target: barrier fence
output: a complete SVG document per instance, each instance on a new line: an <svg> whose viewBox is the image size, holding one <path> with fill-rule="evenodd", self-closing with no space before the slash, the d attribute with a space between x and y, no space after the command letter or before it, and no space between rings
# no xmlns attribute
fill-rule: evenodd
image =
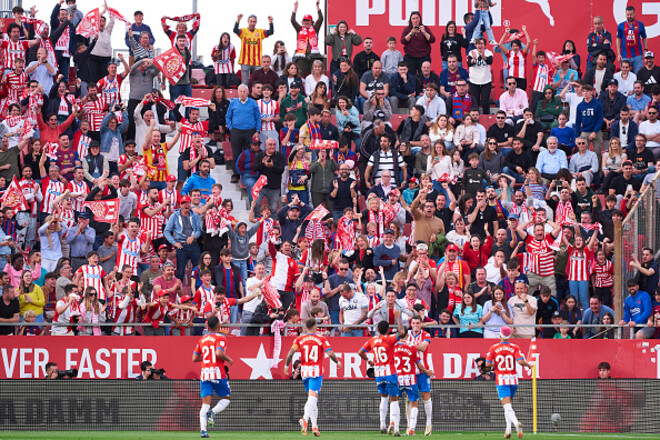
<svg viewBox="0 0 660 440"><path fill-rule="evenodd" d="M642 248L648 247L654 250L654 256L656 260L660 255L660 215L660 201L657 195L657 188L660 171L658 171L650 183L641 194L622 222L614 221L614 265L615 269L613 299L617 322L621 320L623 301L627 295L626 284L627 280L631 279L636 275L636 271L629 266L633 255L641 260ZM648 293L653 296L653 291Z"/></svg>
<svg viewBox="0 0 660 440"><path fill-rule="evenodd" d="M86 430L105 431L197 431L199 427L199 381L176 381L42 380L14 381L2 380L0 384L0 430L25 431L45 430L54 431ZM660 390L652 380L539 380L537 384L538 400L538 428L540 432L555 432L552 414L559 414L561 419L557 427L558 432L575 432L582 431L660 433ZM306 398L301 381L235 381L231 382L232 400L228 408L216 417L216 431L296 431ZM493 382L471 381L432 381L433 429L437 431L504 431L504 414ZM379 425L378 414L379 399L373 380L356 381L326 381L319 399L319 424L321 431L376 431ZM518 418L531 430L532 422L532 381L521 381L514 403ZM424 430L425 412L420 408L418 430ZM406 415L401 401L402 427Z"/></svg>

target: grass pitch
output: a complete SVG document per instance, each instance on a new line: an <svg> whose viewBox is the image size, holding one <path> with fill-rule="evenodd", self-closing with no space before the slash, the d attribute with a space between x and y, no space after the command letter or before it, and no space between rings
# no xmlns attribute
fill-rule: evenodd
<svg viewBox="0 0 660 440"><path fill-rule="evenodd" d="M0 440L121 440L164 440L195 439L200 438L199 432L155 432L133 431L73 431L69 432L59 431L50 432L40 431L27 432L7 431L0 433ZM527 431L524 438L538 440L555 440L566 439L589 440L620 439L657 439L659 435L623 433L619 434L609 433L540 433L535 435ZM235 440L299 440L304 438L300 432L222 432L213 430L208 433L212 439ZM433 432L430 438L437 440L493 440L503 438L503 432ZM335 440L385 440L393 438L376 432L321 432L321 438ZM417 436L424 439L423 430L417 430ZM512 438L518 439L514 431ZM307 438L314 438L310 433Z"/></svg>

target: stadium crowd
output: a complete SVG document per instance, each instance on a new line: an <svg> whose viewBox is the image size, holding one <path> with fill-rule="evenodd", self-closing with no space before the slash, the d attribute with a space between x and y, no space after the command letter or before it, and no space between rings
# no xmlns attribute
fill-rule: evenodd
<svg viewBox="0 0 660 440"><path fill-rule="evenodd" d="M645 29L630 6L614 37L596 15L586 48L567 40L559 53L542 50L526 29L507 29L497 42L482 15L465 14L463 27L450 20L437 38L415 11L399 36L390 37L381 56L373 52L373 39L356 34L343 20L326 36L327 61L318 41L324 18L317 0L317 18L307 14L298 22L296 1L290 19L298 41L291 55L279 40L270 56L263 47L275 26L270 16L267 29L257 27L257 16L238 16L231 32L221 33L205 83L213 86L210 101L192 99L194 63L188 48L202 21L199 14L161 18L162 29L186 67L165 96L169 74L158 69L154 48L156 37L137 10L132 25L107 4L101 9L98 32L88 38L76 33L83 18L74 0L58 0L47 23L18 7L2 38L2 81L0 187L4 193L0 237L0 322L16 322L16 327L0 326L0 334L169 335L201 334L205 318L216 314L222 323L266 324L278 318L294 324L311 317L333 326L332 335L361 336L371 333L358 325L420 316L435 337L497 337L503 324L514 326L514 337L613 337L607 329L562 327L568 324L613 324L613 220L623 219L654 175L660 159L660 69L647 45ZM629 282L621 324L638 331L638 337L657 337L660 324L659 268L651 248L627 263L639 274ZM232 217L233 202L209 173L226 162L231 165L232 181L245 187L250 203L249 223ZM112 59L111 35L118 21L124 21L129 58ZM495 52L505 59L503 93L493 91ZM258 327L222 328L246 336L269 333ZM123 104L119 90L126 79L130 84L127 106ZM99 213L115 210L119 220L105 223ZM178 164L167 164L168 150L179 148ZM480 122L493 112L495 121L487 128ZM12 189L14 176L27 205ZM152 324L145 327L112 325L139 322ZM554 324L553 328L534 329L534 324ZM45 320L57 324L49 328L37 325ZM460 323L461 329L441 327Z"/></svg>

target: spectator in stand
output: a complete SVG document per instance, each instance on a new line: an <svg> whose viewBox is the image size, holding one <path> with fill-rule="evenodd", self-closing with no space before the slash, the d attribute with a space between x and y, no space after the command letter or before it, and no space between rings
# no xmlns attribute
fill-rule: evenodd
<svg viewBox="0 0 660 440"><path fill-rule="evenodd" d="M524 147L533 157L539 154L544 132L540 123L536 122L534 118L534 114L531 108L525 108L523 111L522 118L516 124L514 128L515 137L522 139Z"/></svg>
<svg viewBox="0 0 660 440"><path fill-rule="evenodd" d="M296 23L296 15L298 7L298 1L294 1L294 8L291 17L291 23L297 34L297 49L293 57L293 61L298 65L302 78L307 77L311 71L313 61L322 59L323 57L318 46L319 40L319 34L323 21L323 15L320 6L320 0L316 0L316 5L318 17L314 24L311 14L304 14L301 24Z"/></svg>
<svg viewBox="0 0 660 440"><path fill-rule="evenodd" d="M187 262L189 259L194 268L199 262L200 251L197 240L201 235L201 227L199 215L191 210L191 200L189 196L183 196L181 199L181 208L177 209L169 218L165 227L164 235L168 242L172 244L176 251L177 278L182 281Z"/></svg>
<svg viewBox="0 0 660 440"><path fill-rule="evenodd" d="M571 159L569 165L569 170L576 179L583 177L588 187L590 186L600 166L597 154L594 152L588 150L588 140L582 137L576 140L577 152L571 156Z"/></svg>
<svg viewBox="0 0 660 440"><path fill-rule="evenodd" d="M390 83L389 77L382 72L382 63L379 61L375 61L372 66L371 70L363 74L360 80L360 84L358 100L357 102L360 109L361 110L365 101L369 99L376 91L381 89L384 90L386 96L389 95Z"/></svg>
<svg viewBox="0 0 660 440"><path fill-rule="evenodd" d="M610 138L618 137L621 145L624 150L635 150L635 138L638 133L638 125L630 119L631 113L628 107L625 104L620 111L618 119L612 122L610 129Z"/></svg>
<svg viewBox="0 0 660 440"><path fill-rule="evenodd" d="M535 330L534 325L536 322L536 315L538 307L538 302L535 297L528 295L529 286L523 281L515 281L515 296L508 300L508 304L511 308L512 312L513 323L515 331L513 335L514 338L529 339L535 335Z"/></svg>
<svg viewBox="0 0 660 440"><path fill-rule="evenodd" d="M549 288L552 295L556 297L556 288L553 263L554 253L551 247L561 230L561 226L549 221L544 222L553 228L550 233L546 233L544 223L535 223L533 227L533 235L528 233L526 228L535 220L531 219L526 222L518 226L518 232L521 238L526 243L528 255L530 259L530 267L527 273L529 280L529 287L535 290L539 286L545 286Z"/></svg>
<svg viewBox="0 0 660 440"><path fill-rule="evenodd" d="M144 134L152 118L154 117L153 108L156 103L152 94L154 77L155 78L159 75L159 71L153 63L153 60L149 58L144 58L132 63L128 77L130 86L128 108L129 124L126 136L129 139L135 139L138 145L142 145L144 141ZM143 135L139 137L136 134L136 121L141 120L140 133ZM144 112L150 111L151 113L146 121L142 112L145 105L149 105ZM156 130L166 129L166 125L160 126ZM141 109L136 113L137 106Z"/></svg>
<svg viewBox="0 0 660 440"><path fill-rule="evenodd" d="M332 73L333 103L336 103L337 97L340 96L346 96L353 101L358 95L360 86L360 80L358 76L351 66L350 60L346 58L342 57L339 62L339 70Z"/></svg>
<svg viewBox="0 0 660 440"><path fill-rule="evenodd" d="M407 64L403 61L398 63L397 72L390 76L390 91L389 89L391 107L393 112L398 112L399 106L407 107L410 109L415 103L416 92L417 86L415 76L410 73Z"/></svg>
<svg viewBox="0 0 660 440"><path fill-rule="evenodd" d="M654 90L660 82L660 67L655 65L654 58L654 53L650 51L647 51L644 56L644 66L636 71L637 79L644 85L644 92L647 96L651 96L653 94L657 94Z"/></svg>
<svg viewBox="0 0 660 440"><path fill-rule="evenodd" d="M637 77L635 73L631 71L631 64L629 60L623 60L620 64L621 70L615 73L613 77L615 79L618 81L619 89L618 91L627 97L633 94L633 87L636 80L637 82Z"/></svg>
<svg viewBox="0 0 660 440"><path fill-rule="evenodd" d="M289 85L289 94L284 98L280 104L280 118L285 120L286 115L290 113L296 116L295 128L300 129L307 120L307 103L304 97L300 92L303 87L303 83L299 78L295 78Z"/></svg>
<svg viewBox="0 0 660 440"><path fill-rule="evenodd" d="M67 9L61 8L62 4L58 2L55 6L51 14L50 19L51 38L59 36L53 44L59 72L62 76L64 81L68 83L69 77L70 58L76 51L75 25L70 20L74 17L69 18ZM95 82L99 79L94 79Z"/></svg>
<svg viewBox="0 0 660 440"><path fill-rule="evenodd" d="M594 93L594 97L598 97L603 91L605 91L611 79L613 79L613 69L610 69L607 65L607 55L601 52L597 55L594 67L588 70L583 77L583 83L593 86Z"/></svg>
<svg viewBox="0 0 660 440"><path fill-rule="evenodd" d="M249 203L252 203L252 188L259 177L259 174L256 170L255 162L257 157L260 152L261 141L258 134L255 133L250 143L250 147L241 153L236 162L236 168L239 173L242 185L246 185Z"/></svg>
<svg viewBox="0 0 660 440"><path fill-rule="evenodd" d="M342 58L346 58L350 61L352 58L353 50L354 46L359 46L362 42L362 37L349 27L345 20L339 20L336 26L326 37L325 42L327 46L330 46L331 58L329 69L332 74L339 70ZM306 318L300 318L304 320Z"/></svg>
<svg viewBox="0 0 660 440"><path fill-rule="evenodd" d="M458 32L457 26L455 22L452 20L447 22L444 33L441 38L440 47L442 62L442 69L443 71L447 69L449 64L448 61L450 56L453 55L457 57L457 65L462 68L462 49L466 49L468 46L468 41L462 34Z"/></svg>
<svg viewBox="0 0 660 440"><path fill-rule="evenodd" d="M453 93L457 91L456 83L459 79L463 79L467 81L469 77L468 71L459 66L457 56L452 54L448 56L447 64L447 68L442 70L440 77L440 94L445 100L449 100Z"/></svg>
<svg viewBox="0 0 660 440"><path fill-rule="evenodd" d="M601 156L603 143L603 134L601 130L603 123L603 107L599 100L593 99L593 88L590 84L586 83L582 87L584 93L582 102L578 104L576 111L577 115L574 129L578 136L585 139L593 145L593 150L599 158Z"/></svg>
<svg viewBox="0 0 660 440"><path fill-rule="evenodd" d="M658 264L654 259L654 252L651 248L645 247L642 252L641 262L633 252L632 260L629 264L632 269L636 269L638 273L636 277L638 281L640 290L647 292L654 292L657 290L660 279L660 269Z"/></svg>
<svg viewBox="0 0 660 440"><path fill-rule="evenodd" d="M524 47L520 39L514 39L511 43L511 49L507 48L504 42L508 35L510 29L506 28L498 45L503 55L507 56L508 66L508 70L507 85L508 87L508 81L511 77L515 79L518 87L523 91L526 92L527 88L525 57L529 52L531 46L530 43L530 38L525 25L523 25L522 30L526 39Z"/></svg>
<svg viewBox="0 0 660 440"><path fill-rule="evenodd" d="M554 75L552 79L552 86L555 90L560 91L569 86L571 82L579 80L579 75L577 71L570 68L570 60L563 60L560 64L556 70Z"/></svg>
<svg viewBox="0 0 660 440"><path fill-rule="evenodd" d="M407 180L407 170L403 158L398 154L396 150L391 149L391 138L384 134L380 136L380 149L373 154L369 159L364 175L367 188L370 188L377 183L376 180L380 178L383 171L387 170L391 172L394 186L404 187ZM403 173L403 179L399 181L399 173L400 169ZM423 125L423 123L418 121L419 124ZM412 111L417 113L417 110Z"/></svg>
<svg viewBox="0 0 660 440"><path fill-rule="evenodd" d="M542 177L548 180L553 180L561 169L568 169L569 165L567 159L566 154L563 150L559 149L558 139L554 136L550 136L546 141L547 149L541 151L537 158L536 167L540 172Z"/></svg>
<svg viewBox="0 0 660 440"><path fill-rule="evenodd" d="M594 16L593 21L593 31L588 35L587 44L588 55L586 69L587 71L591 70L598 55L602 53L605 54L609 61L609 64L612 64L615 56L611 46L613 41L614 41L610 32L604 29L603 24L603 20L601 16Z"/></svg>
<svg viewBox="0 0 660 440"><path fill-rule="evenodd" d="M410 15L408 25L402 32L400 40L404 50L404 59L409 67L411 73L415 75L420 72L422 63L426 61L431 62L431 45L437 40L430 29L423 25L421 15L418 11L413 11Z"/></svg>
<svg viewBox="0 0 660 440"><path fill-rule="evenodd" d="M256 28L257 20L256 14L248 17L248 28L239 28L240 22L244 14L239 14L235 23L233 31L241 40L241 49L239 59L239 63L241 66L241 80L242 84L247 86L252 73L258 69L260 61L262 57L262 41L274 33L273 20L273 16L268 16L269 26L268 30Z"/></svg>
<svg viewBox="0 0 660 440"><path fill-rule="evenodd" d="M364 329L360 328L352 328L351 325L359 325L366 321L369 308L369 301L365 295L359 292L353 291L348 283L343 283L340 288L340 293L341 297L339 301L340 312L339 321L342 326L340 328L341 332L341 336L348 336L359 337L364 336Z"/></svg>
<svg viewBox="0 0 660 440"><path fill-rule="evenodd" d="M535 165L530 153L523 149L523 140L519 138L513 138L512 145L513 148L506 156L502 172L505 174L515 178L517 183L522 183L525 181L527 170ZM511 127L507 124L504 124L508 127ZM536 166L538 169L538 160ZM499 119L498 124L501 122Z"/></svg>
<svg viewBox="0 0 660 440"><path fill-rule="evenodd" d="M625 11L626 21L618 24L616 41L617 57L619 64L625 59L630 61L633 68L633 72L637 73L642 68L643 64L642 56L644 52L648 51L647 36L644 24L642 22L635 20L635 8L632 6L627 6Z"/></svg>
<svg viewBox="0 0 660 440"><path fill-rule="evenodd" d="M31 62L26 68L25 73L29 75L30 79L38 81L39 85L45 90L51 90L57 70L57 66L51 65L48 58L47 50L40 47L37 52L37 60Z"/></svg>
<svg viewBox="0 0 660 440"><path fill-rule="evenodd" d="M138 57L135 56L133 49L134 45L141 44L142 35L145 34L148 36L148 46L152 48L155 41L151 28L143 22L144 16L143 12L139 10L134 12L134 23L127 26L127 33L125 37L125 41L126 45L129 49L130 56L129 63L131 67Z"/></svg>
<svg viewBox="0 0 660 440"><path fill-rule="evenodd" d="M280 76L283 74L286 67L292 60L286 49L284 41L279 40L275 43L272 56L273 64L272 66L274 71Z"/></svg>
<svg viewBox="0 0 660 440"><path fill-rule="evenodd" d="M20 321L20 309L19 298L15 298L15 291L13 286L9 285L4 285L2 288L2 298L0 301L0 322L5 323L14 323L18 324ZM0 326L0 335L15 335L15 327L11 326Z"/></svg>
<svg viewBox="0 0 660 440"><path fill-rule="evenodd" d="M435 216L436 207L434 202L427 199L428 191L424 189L420 191L410 207L410 211L416 225L412 239L416 242L422 241L428 245L436 242L439 234L445 234L444 221L440 218Z"/></svg>
<svg viewBox="0 0 660 440"><path fill-rule="evenodd" d="M538 117L540 124L544 131L549 130L558 126L558 118L562 111L563 105L559 97L555 96L555 92L551 85L546 85L543 92L542 98L536 102L536 106L533 109L536 117Z"/></svg>
<svg viewBox="0 0 660 440"><path fill-rule="evenodd" d="M390 283L399 269L400 247L394 243L394 231L391 229L385 229L383 233L383 242L374 248L374 266L383 268L386 280Z"/></svg>
<svg viewBox="0 0 660 440"><path fill-rule="evenodd" d="M600 94L599 99L602 105L604 122L603 130L609 133L613 123L619 119L621 110L622 108L626 107L626 97L618 91L619 82L615 79L611 79L608 84L607 91Z"/></svg>
<svg viewBox="0 0 660 440"><path fill-rule="evenodd" d="M438 94L438 87L435 83L430 83L426 86L424 95L420 96L417 100L416 104L424 109L423 113L425 124L428 127L438 116L446 114L447 111L445 102Z"/></svg>
<svg viewBox="0 0 660 440"><path fill-rule="evenodd" d="M653 154L656 161L660 159L660 121L658 121L658 116L659 108L655 105L650 105L647 110L648 119L639 125L639 134L642 134L646 136L646 146Z"/></svg>
<svg viewBox="0 0 660 440"><path fill-rule="evenodd" d="M286 160L282 154L276 150L277 144L275 139L267 139L265 151L258 154L253 164L252 170L257 171L262 175L266 175L268 179L267 184L262 188L256 201L256 206L260 208L264 199L267 200L272 212L276 212L281 193L282 175L284 171Z"/></svg>
<svg viewBox="0 0 660 440"><path fill-rule="evenodd" d="M598 296L592 296L589 300L589 308L583 311L582 324L602 324L604 315L608 313L614 316L614 310L603 304ZM595 337L598 332L598 327L587 327L582 330L584 339L591 339Z"/></svg>
<svg viewBox="0 0 660 440"><path fill-rule="evenodd" d="M391 78L398 73L398 68L399 64L403 62L403 55L396 48L396 37L390 36L387 40L387 48L381 56L381 61L383 64L383 72Z"/></svg>
<svg viewBox="0 0 660 440"><path fill-rule="evenodd" d="M436 73L431 70L431 61L426 61L421 64L420 72L416 76L416 92L418 96L423 94L425 87L430 83L440 84L440 77Z"/></svg>
<svg viewBox="0 0 660 440"><path fill-rule="evenodd" d="M496 122L488 128L487 135L488 138L493 138L498 142L498 146L504 155L509 153L513 145L514 133L514 128L510 125L506 123L507 116L505 111L498 110L496 114Z"/></svg>
<svg viewBox="0 0 660 440"><path fill-rule="evenodd" d="M513 125L521 119L523 115L523 111L527 108L529 103L527 95L524 89L518 88L518 79L510 76L506 80L506 85L507 91L501 94L499 99L500 103L500 109L506 113L507 117L507 123Z"/></svg>
<svg viewBox="0 0 660 440"><path fill-rule="evenodd" d="M113 110L107 113L107 115L102 119L100 132L101 134L100 151L104 158L108 160L110 174L118 174L119 170L117 165L120 155L125 154L124 144L121 137L126 133L129 123L128 115L122 104L117 104ZM119 123L114 111L121 110L122 123Z"/></svg>
<svg viewBox="0 0 660 440"><path fill-rule="evenodd" d="M362 78L363 74L371 70L375 62L380 61L380 57L376 53L372 51L373 47L373 39L369 37L365 37L363 41L364 50L356 54L355 58L353 60L353 69L358 77L358 78Z"/></svg>
<svg viewBox="0 0 660 440"><path fill-rule="evenodd" d="M211 139L207 146L217 146L217 142L223 142L229 135L226 119L226 117L230 103L231 102L227 99L225 87L217 86L212 90L209 108L209 135Z"/></svg>
<svg viewBox="0 0 660 440"><path fill-rule="evenodd" d="M211 56L213 63L215 78L215 85L220 87L229 88L231 84L231 80L234 73L234 61L236 57L235 49L230 40L230 36L228 32L222 32L218 45L214 46Z"/></svg>
<svg viewBox="0 0 660 440"><path fill-rule="evenodd" d="M311 176L311 182L310 191L312 199L312 206L316 207L322 204L332 213L333 205L330 195L333 179L335 178L339 168L337 164L332 158L328 158L329 152L326 148L325 150L319 150L317 161L313 162L309 169Z"/></svg>
<svg viewBox="0 0 660 440"><path fill-rule="evenodd" d="M333 207L332 214L335 221L342 217L343 213L346 208L354 208L353 200L357 198L357 194L356 190L357 182L350 177L350 169L347 163L343 163L339 165L339 176L332 181L331 190L329 194Z"/></svg>
<svg viewBox="0 0 660 440"><path fill-rule="evenodd" d="M60 239L63 234L62 225L61 227L60 222L51 215L49 215L44 220L42 225L38 231L41 243L42 263L43 268L50 272L54 270L58 261L62 256L62 249Z"/></svg>
<svg viewBox="0 0 660 440"><path fill-rule="evenodd" d="M249 90L246 84L241 84L238 88L238 99L231 100L226 116L227 127L231 134L232 157L236 160L240 155L242 151L246 149L247 143L251 141L253 135L261 126L261 114L257 103L252 99L248 97ZM239 176L234 166L234 171L231 180L232 183L238 183Z"/></svg>
<svg viewBox="0 0 660 440"><path fill-rule="evenodd" d="M272 88L273 94L277 89L277 85L279 80L279 76L271 67L271 57L268 55L263 55L261 58L261 68L254 70L251 75L248 84L249 89L252 90L252 85L256 82L262 83L264 85L269 84ZM274 96L277 97L276 93Z"/></svg>
<svg viewBox="0 0 660 440"><path fill-rule="evenodd" d="M624 312L622 320L619 322L619 326L625 326L630 327L631 332L643 329L652 312L652 303L650 295L648 292L640 290L639 281L635 278L627 280L627 288L629 296L625 298L623 309ZM624 338L628 336L624 330Z"/></svg>
<svg viewBox="0 0 660 440"><path fill-rule="evenodd" d="M91 77L94 82L97 82L106 74L108 65L111 61L113 52L111 38L114 25L114 17L110 13L110 18L106 25L106 19L103 15L107 12L107 2L104 1L103 9L100 11L99 32L94 38L96 42L90 53L91 71Z"/></svg>
<svg viewBox="0 0 660 440"><path fill-rule="evenodd" d="M397 108L392 106L398 98L391 96L391 101L388 100L384 90L380 89L373 94L370 99L364 102L363 111L362 122L359 122L360 129L363 131L370 127L374 120L378 119L386 123L392 119L393 113ZM410 106L414 105L414 97L407 97L408 103L404 106ZM358 146L362 138L355 138L356 146Z"/></svg>
<svg viewBox="0 0 660 440"><path fill-rule="evenodd" d="M631 115L635 123L638 125L647 118L646 112L647 108L651 102L651 98L644 93L644 87L641 81L637 80L633 86L633 94L628 97L626 103L630 110Z"/></svg>
<svg viewBox="0 0 660 440"><path fill-rule="evenodd" d="M482 114L490 114L490 96L492 85L492 77L491 66L493 62L493 53L486 49L486 41L482 38L478 38L475 44L475 48L470 51L467 56L467 65L469 68L469 92L475 103L475 107L481 106Z"/></svg>

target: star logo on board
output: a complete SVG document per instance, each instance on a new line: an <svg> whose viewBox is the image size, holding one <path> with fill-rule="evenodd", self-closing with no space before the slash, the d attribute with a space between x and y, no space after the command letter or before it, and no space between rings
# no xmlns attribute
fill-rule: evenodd
<svg viewBox="0 0 660 440"><path fill-rule="evenodd" d="M281 360L280 358L272 359L268 357L262 343L259 348L256 358L239 358L252 369L249 380L254 380L262 378L269 380L273 379L271 371L272 368L276 368Z"/></svg>

